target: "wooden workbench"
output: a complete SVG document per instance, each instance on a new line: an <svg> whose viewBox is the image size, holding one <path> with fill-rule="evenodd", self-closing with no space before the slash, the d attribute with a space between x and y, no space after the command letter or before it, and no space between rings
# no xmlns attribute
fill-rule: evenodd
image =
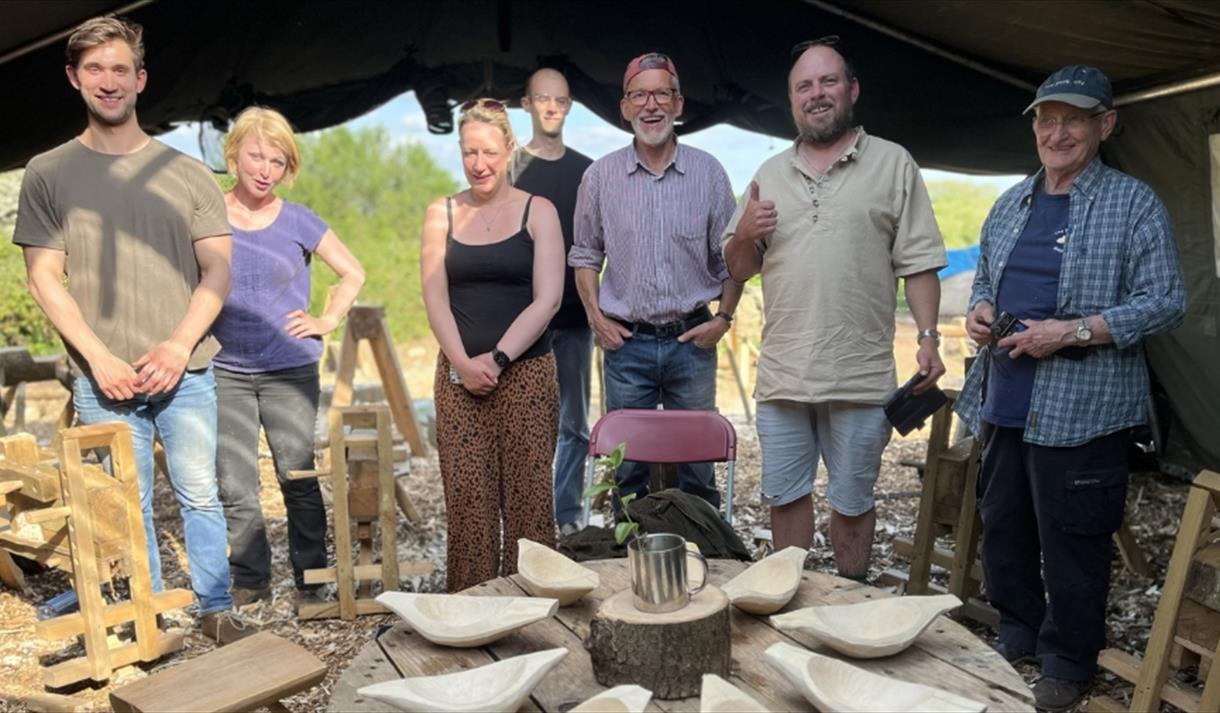
<svg viewBox="0 0 1220 713"><path fill-rule="evenodd" d="M357 695L359 687L394 678L441 674L483 665L508 657L560 646L568 648L570 653L538 686L522 711L563 711L606 689L595 682L588 652L582 646L600 601L629 586L626 559L582 563L599 572L601 585L572 606L561 608L553 618L537 622L486 646L472 649L447 648L429 643L399 621L386 626L362 650L337 682L328 708L332 712L389 710L384 704ZM1012 667L980 639L947 617L941 617L910 648L895 656L872 660L850 660L853 664L876 673L909 681L934 685L987 704L991 710L1033 711L1031 691ZM834 653L806 635L781 632L771 627L768 620L732 609L732 682L772 711L813 710L806 700L762 658L763 651L775 642L795 642L822 653ZM892 596L887 592L834 576L806 571L799 590L784 611L819 604L842 604ZM528 596L515 575L485 583L464 592L473 595ZM722 584L743 570L746 564L728 560L710 560L710 583ZM673 701L652 700L649 711L699 711L699 701L697 697Z"/></svg>

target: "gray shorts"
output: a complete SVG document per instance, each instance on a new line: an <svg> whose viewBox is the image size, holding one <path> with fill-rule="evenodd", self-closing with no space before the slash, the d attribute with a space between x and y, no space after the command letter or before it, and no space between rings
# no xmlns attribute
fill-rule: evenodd
<svg viewBox="0 0 1220 713"><path fill-rule="evenodd" d="M770 400L757 403L757 425L762 457L762 501L769 506L784 505L811 494L819 456L825 461L828 473L827 497L833 510L843 515L856 516L869 511L874 505L874 486L878 476L883 452L890 439L892 429L881 406L836 401L813 404L782 400Z"/></svg>

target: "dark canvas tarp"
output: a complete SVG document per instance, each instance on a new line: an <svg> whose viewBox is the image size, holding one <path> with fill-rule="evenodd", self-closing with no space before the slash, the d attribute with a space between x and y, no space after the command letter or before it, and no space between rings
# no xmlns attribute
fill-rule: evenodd
<svg viewBox="0 0 1220 713"><path fill-rule="evenodd" d="M792 136L786 96L787 48L798 41L834 32L850 44L864 89L856 118L873 132L904 144L922 165L975 172L1028 173L1037 165L1029 123L1019 116L1036 84L1065 63L1091 63L1107 71L1120 95L1186 78L1206 77L1220 68L1220 3L1204 0L963 1L959 0L774 0L750 2L657 0L640 6L594 0L405 0L400 2L216 1L9 0L0 4L0 79L11 97L0 117L0 169L14 167L79 131L83 121L78 98L67 88L62 69L63 30L103 9L121 9L148 28L149 87L140 99L140 118L152 131L168 129L173 122L204 120L219 123L255 101L281 108L302 131L329 126L352 118L407 90L415 90L434 130L450 128L453 103L483 94L515 98L530 70L545 62L569 74L575 98L616 125L622 68L631 56L654 48L672 55L679 68L687 104L683 132L722 122L777 136ZM1217 91L1207 90L1130 105L1120 112L1120 130L1105 153L1108 160L1151 183L1170 207L1188 279L1188 317L1181 329L1148 345L1153 370L1167 394L1165 419L1175 444L1174 460L1220 468L1220 345L1216 333L1218 283L1210 211L1216 200L1209 181L1208 136L1216 131Z"/></svg>

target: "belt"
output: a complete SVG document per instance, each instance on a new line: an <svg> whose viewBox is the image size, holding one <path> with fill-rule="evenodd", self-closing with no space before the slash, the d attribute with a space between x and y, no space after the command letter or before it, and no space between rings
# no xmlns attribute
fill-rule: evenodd
<svg viewBox="0 0 1220 713"><path fill-rule="evenodd" d="M630 322L622 320L618 320L621 324L635 333L653 336L660 338L675 338L696 326L712 319L712 315L709 308L704 305L674 321L658 324L643 322Z"/></svg>

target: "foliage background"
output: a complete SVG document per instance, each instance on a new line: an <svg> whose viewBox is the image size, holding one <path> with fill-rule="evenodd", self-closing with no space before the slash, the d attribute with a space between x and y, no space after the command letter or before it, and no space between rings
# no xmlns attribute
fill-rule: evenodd
<svg viewBox="0 0 1220 713"><path fill-rule="evenodd" d="M384 305L395 341L402 343L428 337L429 331L422 301L418 265L419 246L425 208L435 198L458 191L459 183L418 144L393 141L384 129L373 127L355 131L341 127L300 136L304 166L293 187L279 191L284 198L306 205L325 220L361 261L368 279L359 301ZM0 174L0 346L27 346L36 353L50 353L62 350L61 342L28 294L20 249L10 243L22 171ZM979 229L996 196L996 189L963 181L935 181L927 184L947 247L960 248L977 243ZM319 260L313 266L313 310L321 310L329 287L337 282L332 271ZM232 179L218 177L222 187L229 188Z"/></svg>

